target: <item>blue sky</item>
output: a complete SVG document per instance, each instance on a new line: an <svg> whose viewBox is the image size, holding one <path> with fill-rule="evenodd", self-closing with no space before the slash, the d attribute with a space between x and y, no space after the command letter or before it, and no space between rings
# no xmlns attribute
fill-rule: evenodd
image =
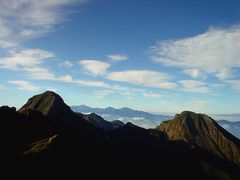
<svg viewBox="0 0 240 180"><path fill-rule="evenodd" d="M53 90L60 94L69 105L76 105L83 104L94 107L128 107L151 112L168 113L175 113L185 110L189 110L204 113L239 113L240 93L240 2L236 0L204 0L200 1L184 0L85 0L0 0L0 6L1 10L0 15L0 105L6 105L20 107L33 95L49 90Z"/></svg>

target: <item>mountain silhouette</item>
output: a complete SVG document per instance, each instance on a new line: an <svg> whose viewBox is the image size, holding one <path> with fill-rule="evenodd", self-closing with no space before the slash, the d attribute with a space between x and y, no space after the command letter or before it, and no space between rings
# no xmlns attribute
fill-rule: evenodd
<svg viewBox="0 0 240 180"><path fill-rule="evenodd" d="M122 121L118 120L113 120L115 121L111 121L112 125L113 125L113 129L116 129L125 125Z"/></svg>
<svg viewBox="0 0 240 180"><path fill-rule="evenodd" d="M110 122L105 120L100 116L94 113L89 114L85 114L83 115L79 113L77 113L81 116L87 121L91 124L101 129L106 131L110 131L114 129L114 125Z"/></svg>
<svg viewBox="0 0 240 180"><path fill-rule="evenodd" d="M219 125L211 118L206 115L202 114L197 114L193 112L185 111L180 114L176 115L173 120L165 121L160 124L156 129L166 133L170 140L181 140L190 144L196 147L200 147L205 149L222 157L240 165L240 140L235 137Z"/></svg>
<svg viewBox="0 0 240 180"><path fill-rule="evenodd" d="M147 112L135 110L132 109L127 107L120 108L118 109L110 107L106 108L92 108L84 105L80 105L78 106L71 106L71 108L74 112L85 113L95 113L105 118L105 120L111 121L116 120L120 120L124 122L125 123L129 122L129 121L139 126L147 128L153 128L157 126L163 120L171 119L172 118L171 116L156 114L152 114Z"/></svg>
<svg viewBox="0 0 240 180"><path fill-rule="evenodd" d="M74 170L78 177L82 177L85 171L88 176L95 172L106 172L106 169L114 174L119 174L119 169L124 168L120 175L125 175L129 173L136 176L144 173L149 176L156 173L161 174L161 179L175 179L175 174L180 179L227 179L238 180L240 177L239 154L239 140L223 129L212 119L208 116L191 112L183 112L172 120L163 122L160 126L155 129L145 129L130 123L123 124L118 121L112 123L106 121L101 117L96 114L91 114L87 116L80 113L75 113L66 105L61 97L54 92L48 91L47 92L34 96L18 111L14 108L6 106L0 107L1 126L0 127L2 148L0 150L0 156L2 163L11 164L10 170L17 169L23 172L29 173L32 169L44 171L49 170L56 172L55 176L61 175L61 173ZM118 128L114 128L109 131L104 128L112 126L117 123ZM101 127L105 123L106 127Z"/></svg>
<svg viewBox="0 0 240 180"><path fill-rule="evenodd" d="M125 107L118 109L110 107L106 108L92 108L85 105L80 105L78 106L71 106L71 109L76 112L86 113L90 113L90 112L98 114L103 114L116 115L124 117L141 117L148 118L154 120L161 120L168 119L172 116L159 115L153 114L147 112L135 110L131 109L132 108Z"/></svg>
<svg viewBox="0 0 240 180"><path fill-rule="evenodd" d="M46 116L58 118L62 119L67 118L69 118L69 116L73 116L75 115L70 108L70 107L65 104L63 99L57 94L55 92L49 91L47 91L43 93L32 97L33 98L30 98L26 104L19 109L19 112L23 113L27 113L30 111L36 111L41 113Z"/></svg>

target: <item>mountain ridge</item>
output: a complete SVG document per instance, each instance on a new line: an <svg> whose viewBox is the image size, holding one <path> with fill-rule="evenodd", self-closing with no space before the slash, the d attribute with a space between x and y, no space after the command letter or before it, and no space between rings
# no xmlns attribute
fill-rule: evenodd
<svg viewBox="0 0 240 180"><path fill-rule="evenodd" d="M137 113L133 115L131 114L126 114L130 117L136 117L136 114L138 114L138 116L146 115L156 117L161 117L168 118L172 116L164 115L158 114L160 115L154 114L150 114L152 113L137 110L133 110L133 109L127 107L117 108L110 107L104 108L92 108L88 106L84 105L80 105L78 106L71 106L71 109L76 112L88 113L93 112L91 113L101 114L114 113L122 115L121 113L123 113L127 111L131 112L135 112Z"/></svg>
<svg viewBox="0 0 240 180"><path fill-rule="evenodd" d="M120 108L118 109L110 107L106 108L92 108L85 105L81 105L79 106L71 106L71 108L74 112L87 113L95 113L101 116L106 120L111 121L116 120L120 120L124 122L124 123L131 122L139 126L146 128L153 128L155 127L163 120L171 119L172 117L173 116L161 115L152 114L147 112L135 110L132 109L127 107Z"/></svg>
<svg viewBox="0 0 240 180"><path fill-rule="evenodd" d="M99 170L103 171L106 167L103 163L111 166L107 169L113 171L122 167L123 164L126 169L131 169L136 168L138 172L148 172L150 173L159 172L162 177L168 177L168 179L174 179L177 173L179 178L190 179L196 178L203 179L227 179L238 180L240 176L240 167L236 161L238 157L235 153L231 154L233 158L227 156L229 152L225 151L227 158L220 155L217 149L208 149L209 145L202 137L207 138L211 135L214 140L216 134L216 144L219 146L223 145L221 135L223 128L217 126L214 120L204 115L191 112L183 112L175 117L177 123L173 124L171 121L166 121L161 124L164 128L148 129L139 127L129 122L122 126L111 131L105 131L99 127L88 121L79 114L72 112L69 108L63 109L61 107L69 107L62 101L56 101L59 103L52 103L54 94L48 92L37 95L32 98L21 108L25 111L18 111L14 108L6 107L0 107L0 115L2 122L0 129L3 147L0 154L1 159L12 164L20 163L20 167L26 168L25 163L35 168L43 165L51 169L64 167L65 170L74 168L76 163L83 165L83 172L91 166L91 171ZM231 138L225 136L230 142L228 148L232 150L232 144L235 140L233 135ZM183 135L180 134L178 139L172 139L169 133L177 134L182 131ZM90 118L94 117L97 122L104 119L95 114L90 114ZM60 117L67 114L63 111L70 112L68 116ZM169 124L175 125L172 128ZM186 140L181 138L186 136ZM51 111L51 108L57 110Z"/></svg>
<svg viewBox="0 0 240 180"><path fill-rule="evenodd" d="M178 114L171 120L162 122L156 129L166 133L168 135L169 139L174 141L177 140L181 140L191 144L195 146L203 148L217 154L222 157L234 162L240 165L240 140L231 134L219 125L210 117L204 114L199 114L189 111L185 111L180 114Z"/></svg>

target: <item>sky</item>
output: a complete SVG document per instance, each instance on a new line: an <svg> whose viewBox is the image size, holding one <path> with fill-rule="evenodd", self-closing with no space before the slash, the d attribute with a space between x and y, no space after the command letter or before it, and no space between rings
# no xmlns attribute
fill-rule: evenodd
<svg viewBox="0 0 240 180"><path fill-rule="evenodd" d="M178 113L184 110L188 110L202 113L221 114L239 113L240 97L240 0L203 0L199 1L185 0L43 0L0 0L0 105L7 105L19 108L32 96L48 90L54 91L61 95L68 105L78 105L83 104L93 107L129 107L135 109L158 113Z"/></svg>

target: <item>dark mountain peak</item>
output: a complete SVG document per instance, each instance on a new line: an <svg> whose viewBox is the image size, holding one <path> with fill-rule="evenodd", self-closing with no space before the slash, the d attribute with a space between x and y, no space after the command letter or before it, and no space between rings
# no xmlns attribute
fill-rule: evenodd
<svg viewBox="0 0 240 180"><path fill-rule="evenodd" d="M43 115L57 117L63 118L69 116L67 115L73 114L69 106L66 105L63 100L59 95L52 91L47 91L43 93L36 95L29 99L27 103L21 108L20 108L19 112L23 113L27 113L29 111L37 111L42 113Z"/></svg>
<svg viewBox="0 0 240 180"><path fill-rule="evenodd" d="M95 113L91 113L84 116L95 119L99 119L104 120L103 118Z"/></svg>
<svg viewBox="0 0 240 180"><path fill-rule="evenodd" d="M14 107L5 106L1 106L0 108L0 112L8 112L12 113L16 112L16 108Z"/></svg>
<svg viewBox="0 0 240 180"><path fill-rule="evenodd" d="M43 93L42 94L48 95L59 96L60 97L58 94L53 91L48 91L50 90L46 91Z"/></svg>
<svg viewBox="0 0 240 180"><path fill-rule="evenodd" d="M189 143L195 147L198 147L206 149L222 157L238 164L240 164L240 141L220 126L210 117L204 114L199 114L189 111L185 111L180 114L177 114L174 119L162 122L156 129L157 129L167 134L169 139L179 141L177 140L184 141Z"/></svg>
<svg viewBox="0 0 240 180"><path fill-rule="evenodd" d="M94 126L106 131L108 131L113 130L113 126L111 122L105 120L100 116L95 113L92 113L88 114L81 114L82 117L91 124L94 125Z"/></svg>
<svg viewBox="0 0 240 180"><path fill-rule="evenodd" d="M125 127L126 127L132 128L139 127L130 122L127 122L125 125Z"/></svg>
<svg viewBox="0 0 240 180"><path fill-rule="evenodd" d="M113 120L115 121L111 121L112 125L113 125L113 129L116 129L125 125L126 124L119 120Z"/></svg>

